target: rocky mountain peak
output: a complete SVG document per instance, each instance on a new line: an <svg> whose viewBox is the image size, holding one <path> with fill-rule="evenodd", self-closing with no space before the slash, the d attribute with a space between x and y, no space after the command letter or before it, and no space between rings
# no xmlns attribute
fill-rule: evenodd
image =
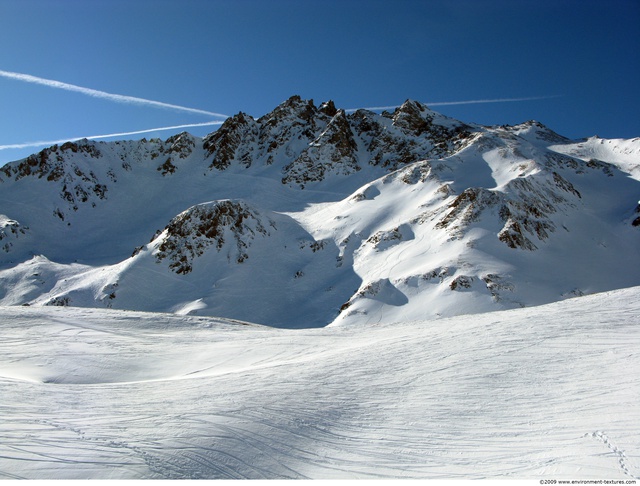
<svg viewBox="0 0 640 486"><path fill-rule="evenodd" d="M394 112L396 116L400 113L411 114L415 116L420 116L421 113L429 112L431 111L426 105L415 100L410 99L406 99L403 104L396 108Z"/></svg>
<svg viewBox="0 0 640 486"><path fill-rule="evenodd" d="M347 175L359 171L357 152L357 143L348 120L342 109L336 111L322 132L303 150L301 154L283 169L285 175L281 181L286 184L296 184L303 189L308 182L318 182L323 180L330 174L336 174Z"/></svg>
<svg viewBox="0 0 640 486"><path fill-rule="evenodd" d="M337 109L333 101L329 100L330 101L324 102L322 103L318 109L319 112L323 113L328 116L332 117L337 113Z"/></svg>
<svg viewBox="0 0 640 486"><path fill-rule="evenodd" d="M394 125L410 130L418 135L426 131L433 118L430 114L430 110L424 105L412 100L406 100L403 104L394 111L393 116Z"/></svg>
<svg viewBox="0 0 640 486"><path fill-rule="evenodd" d="M268 126L282 122L282 120L294 116L305 122L311 122L318 111L312 99L308 100L304 100L298 95L294 95L282 103L271 112L258 119L258 122Z"/></svg>
<svg viewBox="0 0 640 486"><path fill-rule="evenodd" d="M203 139L203 147L208 158L211 157L210 167L214 167L219 170L223 170L227 168L236 157L236 152L242 143L256 131L257 125L254 119L243 112L239 113L226 119L217 131L211 133ZM251 161L246 158L240 160L249 166Z"/></svg>

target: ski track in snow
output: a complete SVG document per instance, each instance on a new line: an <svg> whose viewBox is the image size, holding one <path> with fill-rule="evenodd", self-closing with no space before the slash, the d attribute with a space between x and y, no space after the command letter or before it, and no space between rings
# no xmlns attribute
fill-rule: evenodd
<svg viewBox="0 0 640 486"><path fill-rule="evenodd" d="M640 373L640 287L573 299L540 307L420 322L297 330L272 329L217 319L71 308L0 308L0 478L55 479L342 478L640 478Z"/></svg>

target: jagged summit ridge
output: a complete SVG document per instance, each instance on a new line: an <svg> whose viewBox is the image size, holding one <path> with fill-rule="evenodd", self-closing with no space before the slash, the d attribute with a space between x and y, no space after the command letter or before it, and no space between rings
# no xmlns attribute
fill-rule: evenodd
<svg viewBox="0 0 640 486"><path fill-rule="evenodd" d="M416 161L428 154L442 155L453 151L469 134L470 127L433 112L420 103L408 100L394 112L390 119L365 110L359 110L352 114L347 114L330 101L316 107L312 100L303 100L298 96L293 96L267 115L255 120L244 113L240 113L226 120L217 132L205 137L204 144L208 157L212 157L211 167L224 171L233 159L247 167L260 160L267 165L278 163L282 169L284 183L298 185L303 189L306 183L322 181L329 172L348 175L361 169L363 163L394 169L403 164ZM415 138L408 141L407 136Z"/></svg>
<svg viewBox="0 0 640 486"><path fill-rule="evenodd" d="M218 130L201 139L184 132L165 139L111 142L78 141L57 145L0 168L0 304L59 304L218 315L285 327L413 319L538 304L580 294L640 284L631 267L640 264L639 206L640 140L568 140L537 121L490 127L450 119L411 99L391 112L377 113L363 109L348 113L330 100L319 105L295 95L259 119L242 112L227 119Z"/></svg>

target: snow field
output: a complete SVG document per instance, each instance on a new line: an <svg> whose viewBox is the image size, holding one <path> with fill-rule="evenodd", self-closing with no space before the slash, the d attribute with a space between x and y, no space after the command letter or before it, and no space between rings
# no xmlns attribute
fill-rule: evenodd
<svg viewBox="0 0 640 486"><path fill-rule="evenodd" d="M95 478L107 479L266 478L607 478L630 479L640 477L640 377L640 288L635 287L537 307L428 321L329 327L321 329L281 330L221 319L76 308L0 307L0 477L40 479Z"/></svg>

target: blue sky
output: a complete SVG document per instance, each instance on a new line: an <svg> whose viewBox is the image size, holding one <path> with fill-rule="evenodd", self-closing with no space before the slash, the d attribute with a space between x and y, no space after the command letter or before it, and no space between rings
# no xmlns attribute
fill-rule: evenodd
<svg viewBox="0 0 640 486"><path fill-rule="evenodd" d="M393 0L56 0L0 0L0 123L0 165L38 151L43 147L5 148L9 146L207 122L223 119L213 115L91 95L18 79L17 73L100 91L228 115L243 111L258 118L295 93L319 103L332 98L342 108L396 105L409 98L427 103L524 98L535 100L433 106L437 111L464 121L486 124L514 124L534 118L567 137L633 138L640 136L640 6L639 0L521 0ZM176 129L115 138L167 137L182 130ZM217 128L213 125L185 129L200 137Z"/></svg>

